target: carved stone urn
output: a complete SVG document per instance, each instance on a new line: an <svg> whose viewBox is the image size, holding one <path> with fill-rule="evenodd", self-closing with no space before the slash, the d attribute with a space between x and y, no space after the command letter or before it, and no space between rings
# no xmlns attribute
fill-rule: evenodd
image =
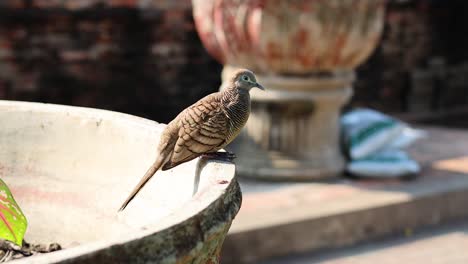
<svg viewBox="0 0 468 264"><path fill-rule="evenodd" d="M352 83L355 78L354 69L369 57L379 40L383 28L385 0L192 0L194 17L199 36L209 53L225 66L222 74L223 82L231 71L240 67L254 70L260 83L267 88L267 92L251 91L252 109L250 118L243 132L228 148L237 154L237 171L239 175L258 178L283 180L294 179L323 179L338 175L344 169L344 159L341 153L339 143L339 115L341 107L347 102L352 94Z"/></svg>

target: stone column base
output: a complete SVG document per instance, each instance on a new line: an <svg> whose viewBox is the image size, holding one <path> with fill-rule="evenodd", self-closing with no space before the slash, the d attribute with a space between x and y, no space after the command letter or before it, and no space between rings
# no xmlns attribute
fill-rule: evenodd
<svg viewBox="0 0 468 264"><path fill-rule="evenodd" d="M241 176L273 180L320 180L338 176L343 171L345 163L339 147L339 114L342 107L348 100L352 94L353 72L342 72L299 77L257 75L258 81L266 88L266 92L255 89L251 90L252 106L252 111L248 122L240 135L227 149L236 153L237 174ZM228 76L233 67L225 66L222 77Z"/></svg>

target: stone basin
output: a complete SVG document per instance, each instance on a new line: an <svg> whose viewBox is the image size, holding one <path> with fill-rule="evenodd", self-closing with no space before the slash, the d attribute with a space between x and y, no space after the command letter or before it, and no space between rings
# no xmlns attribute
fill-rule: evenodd
<svg viewBox="0 0 468 264"><path fill-rule="evenodd" d="M5 101L0 101L0 176L8 185L30 223L24 239L30 243L48 243L57 242L64 246L63 250L13 261L16 263L133 263L137 262L168 263L218 263L221 246L232 221L239 209L241 201L240 189L234 176L235 170L234 164L220 161L197 159L164 172L158 172L124 212L118 214L117 209L156 157L156 146L164 125L145 119L119 113L102 110L46 104Z"/></svg>

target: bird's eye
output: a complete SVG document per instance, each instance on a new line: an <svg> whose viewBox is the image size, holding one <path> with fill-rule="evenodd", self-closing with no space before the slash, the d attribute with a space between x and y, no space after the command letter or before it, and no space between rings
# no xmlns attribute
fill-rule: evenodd
<svg viewBox="0 0 468 264"><path fill-rule="evenodd" d="M249 77L245 75L244 75L242 79L245 81L249 81Z"/></svg>

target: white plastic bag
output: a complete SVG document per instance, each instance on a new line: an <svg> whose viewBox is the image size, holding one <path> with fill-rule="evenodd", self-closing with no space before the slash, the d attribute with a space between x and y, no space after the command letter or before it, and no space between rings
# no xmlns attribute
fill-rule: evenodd
<svg viewBox="0 0 468 264"><path fill-rule="evenodd" d="M347 165L347 171L353 175L367 177L381 177L385 178L405 176L419 173L420 167L418 163L410 158L402 149L406 148L418 139L425 136L424 131L411 128L406 124L393 118L373 110L367 109L356 109L343 115L341 119L344 146L348 154L350 159Z"/></svg>
<svg viewBox="0 0 468 264"><path fill-rule="evenodd" d="M351 160L364 158L382 149L391 142L400 136L405 127L404 124L390 117L373 110L367 109L357 109L343 115L341 119L341 123L344 134L344 139Z"/></svg>
<svg viewBox="0 0 468 264"><path fill-rule="evenodd" d="M384 147L386 149L402 149L406 148L419 139L423 138L427 136L427 133L424 131L419 129L415 129L405 125L404 129L401 132L401 133Z"/></svg>
<svg viewBox="0 0 468 264"><path fill-rule="evenodd" d="M419 173L420 167L418 163L410 158L404 151L398 150L388 150L379 152L367 158L350 161L347 166L347 170L350 174L363 177L392 178L413 175Z"/></svg>

